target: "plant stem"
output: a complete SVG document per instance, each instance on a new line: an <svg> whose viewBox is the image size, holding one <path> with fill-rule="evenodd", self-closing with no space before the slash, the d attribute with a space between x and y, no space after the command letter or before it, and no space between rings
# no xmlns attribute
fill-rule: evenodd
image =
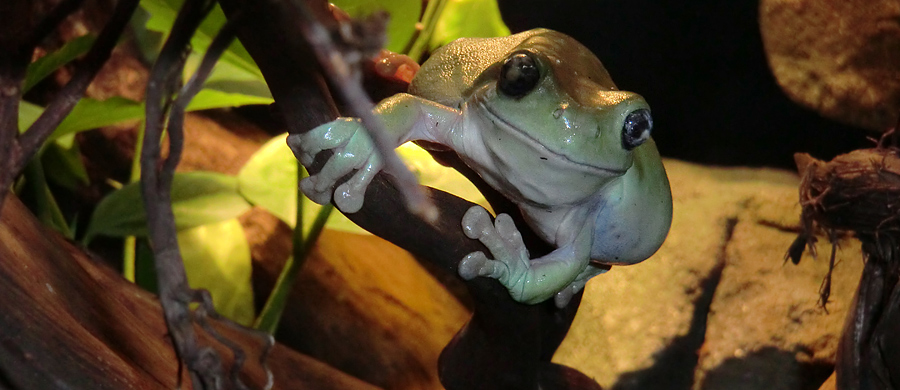
<svg viewBox="0 0 900 390"><path fill-rule="evenodd" d="M137 241L135 236L129 236L124 239L123 258L123 276L128 280L134 283L136 279L136 247ZM129 181L129 183L134 183L140 181L141 164L140 158L142 151L142 146L144 138L144 125L143 121L138 124L137 132L137 136Z"/></svg>
<svg viewBox="0 0 900 390"><path fill-rule="evenodd" d="M301 268L324 227L325 223L335 207L331 204L326 204L319 212L305 239L297 239L303 235L295 233L293 256L289 257L263 309L254 324L253 328L272 334L276 331L286 304L289 293ZM302 221L298 217L298 222L294 232L302 230Z"/></svg>
<svg viewBox="0 0 900 390"><path fill-rule="evenodd" d="M438 21L446 6L448 0L430 0L427 4L421 21L422 29L418 31L412 45L406 54L414 60L419 62L427 47L435 29Z"/></svg>

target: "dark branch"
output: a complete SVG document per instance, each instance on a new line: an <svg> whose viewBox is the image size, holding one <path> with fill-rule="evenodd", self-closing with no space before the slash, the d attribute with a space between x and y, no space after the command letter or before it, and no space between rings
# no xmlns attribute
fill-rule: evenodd
<svg viewBox="0 0 900 390"><path fill-rule="evenodd" d="M182 88L172 106L169 121L168 129L170 138L169 149L169 154L164 163L163 172L173 172L180 159L183 148L183 126L184 116L187 107L190 102L202 88L203 84L210 74L216 62L233 41L235 37L235 20L227 22L218 33L208 48L199 67L189 81Z"/></svg>
<svg viewBox="0 0 900 390"><path fill-rule="evenodd" d="M69 15L80 7L84 0L64 0L54 7L53 10L40 21L24 43L24 48L30 52L43 40Z"/></svg>
<svg viewBox="0 0 900 390"><path fill-rule="evenodd" d="M300 30L316 56L328 81L342 101L346 104L352 116L360 118L367 129L384 164L384 170L406 200L406 205L415 214L432 222L438 218L438 210L427 196L414 175L399 158L394 150L397 146L396 141L387 136L388 133L381 122L372 112L374 105L362 85L362 74L360 70L360 61L347 60L332 40L329 32L313 15L305 1L293 1L295 13L298 17ZM377 23L376 19L369 23Z"/></svg>
<svg viewBox="0 0 900 390"><path fill-rule="evenodd" d="M71 80L62 89L25 134L18 136L18 118L19 102L22 96L22 83L31 54L38 43L42 40L67 16L77 9L83 0L66 0L58 5L29 32L20 31L23 22L11 23L12 27L0 30L0 51L4 52L4 58L0 58L0 162L0 208L13 181L20 173L29 160L35 155L52 132L71 111L97 73L109 57L111 52L137 6L139 0L123 0L119 2L112 16L89 52L79 64ZM25 4L26 9L20 7L15 11L31 11L29 2L14 2L14 6ZM31 15L12 13L18 18L27 20ZM21 40L16 40L18 35L24 36Z"/></svg>
<svg viewBox="0 0 900 390"><path fill-rule="evenodd" d="M206 316L216 318L233 327L237 325L219 316L215 311L207 292L190 289L177 243L176 228L171 203L170 192L175 170L180 159L184 144L183 125L186 107L201 88L217 60L234 39L235 33L234 20L230 21L216 36L206 53L197 72L186 85L180 88L181 76L190 47L190 39L213 5L213 1L187 1L179 12L169 37L151 71L147 92L147 115L142 157L142 186L148 218L149 239L155 255L160 298L177 356L187 365L195 389L218 389L227 383L221 357L210 346L201 346L193 327L195 321L214 338L231 349L235 359L230 375L230 382L238 389L247 389L238 377L246 357L244 351L221 335L206 323ZM168 121L169 155L161 162L161 141L166 117ZM265 358L274 341L270 336L257 331L257 336L266 342L261 362L265 368ZM196 313L191 312L189 306L193 301L201 304Z"/></svg>
<svg viewBox="0 0 900 390"><path fill-rule="evenodd" d="M91 49L80 62L72 78L59 92L40 116L19 139L21 153L14 166L18 174L28 161L33 157L59 124L69 113L82 96L90 83L110 56L112 51L138 4L139 0L120 0L112 16L98 37Z"/></svg>
<svg viewBox="0 0 900 390"><path fill-rule="evenodd" d="M0 76L0 211L2 209L5 199L14 179L19 175L14 168L21 153L16 138L18 131L18 117L19 103L21 96L21 82L24 77L24 72L21 72L21 77L11 74L15 72L2 72Z"/></svg>
<svg viewBox="0 0 900 390"><path fill-rule="evenodd" d="M160 169L161 143L166 114L172 103L172 98L179 86L185 59L189 51L190 38L212 6L212 1L189 1L185 2L177 17L169 36L156 62L151 69L146 96L146 124L141 160L141 182L145 208L147 212L149 239L155 258L160 298L169 331L177 357L187 365L194 389L205 389L218 378L223 379L221 362L209 362L209 358L214 358L198 347L197 337L192 324L189 306L192 298L181 256L178 248L173 211L171 207L170 189L174 172ZM170 159L177 161L179 157L170 154Z"/></svg>
<svg viewBox="0 0 900 390"><path fill-rule="evenodd" d="M542 388L549 390L598 389L598 385L576 371L553 365L548 361L574 318L581 295L577 296L565 310L557 310L553 302L537 305L524 305L513 301L507 290L494 280L477 278L466 283L475 301L475 313L468 325L443 352L440 361L441 382L447 390L483 390ZM301 27L294 9L285 1L220 0L227 16L233 17L239 9L243 11L244 23L237 34L262 71L288 128L293 133L301 133L333 118L330 109L328 91L320 90L319 75L330 63L316 63L311 44L298 31ZM480 243L465 236L459 222L471 203L440 191L431 191L430 195L441 208L441 217L435 224L429 224L411 214L405 206L399 191L380 172L367 190L362 210L348 216L362 227L412 252L419 258L455 274L458 261L471 251L486 250ZM318 12L318 23L329 23L328 15L323 15L324 1L308 0L308 8ZM280 41L278 46L271 43L275 36ZM498 378L510 378L505 383L498 383Z"/></svg>

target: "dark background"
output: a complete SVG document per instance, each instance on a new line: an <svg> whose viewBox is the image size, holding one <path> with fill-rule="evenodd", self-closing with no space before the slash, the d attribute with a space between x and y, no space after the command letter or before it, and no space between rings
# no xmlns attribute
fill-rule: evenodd
<svg viewBox="0 0 900 390"><path fill-rule="evenodd" d="M875 134L827 119L790 101L778 85L767 64L758 23L758 0L590 0L568 1L528 0L498 0L504 20L514 33L537 27L545 27L571 35L591 49L605 65L620 89L633 91L643 95L653 109L655 141L664 156L707 164L726 165L770 166L795 169L792 156L796 152L807 152L820 159L829 159L840 153L874 144L865 138Z"/></svg>

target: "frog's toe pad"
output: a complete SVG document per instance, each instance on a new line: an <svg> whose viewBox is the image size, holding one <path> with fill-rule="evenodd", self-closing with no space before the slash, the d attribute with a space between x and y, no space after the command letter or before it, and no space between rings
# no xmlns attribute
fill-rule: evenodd
<svg viewBox="0 0 900 390"><path fill-rule="evenodd" d="M466 280L470 280L480 276L491 276L495 273L496 267L496 261L488 259L484 253L479 251L468 254L460 261L458 268L458 272L461 277Z"/></svg>
<svg viewBox="0 0 900 390"><path fill-rule="evenodd" d="M467 211L462 218L461 225L466 236L472 239L478 239L492 233L494 229L494 226L488 213L482 206L472 206Z"/></svg>
<svg viewBox="0 0 900 390"><path fill-rule="evenodd" d="M337 187L334 194L334 199L335 203L340 210L346 213L354 213L360 210L364 202L364 194L360 191L347 183L343 183Z"/></svg>
<svg viewBox="0 0 900 390"><path fill-rule="evenodd" d="M554 295L554 302L557 307L561 309L567 306L570 301L575 294L580 290L571 285L565 287Z"/></svg>
<svg viewBox="0 0 900 390"><path fill-rule="evenodd" d="M330 190L322 191L317 191L315 187L316 187L316 177L307 177L300 181L300 188L303 193L310 199L319 204L325 204L329 202L331 198Z"/></svg>

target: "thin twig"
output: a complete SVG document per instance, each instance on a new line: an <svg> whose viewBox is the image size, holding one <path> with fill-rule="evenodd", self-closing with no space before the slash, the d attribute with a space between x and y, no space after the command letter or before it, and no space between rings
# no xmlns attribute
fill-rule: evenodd
<svg viewBox="0 0 900 390"><path fill-rule="evenodd" d="M21 83L25 76L24 71L34 47L67 16L79 6L82 0L66 0L53 9L35 28L13 53L7 53L11 56L10 63L1 70L0 80L0 157L4 162L5 168L0 175L0 208L12 182L22 171L27 163L38 151L63 119L69 114L88 86L107 60L138 4L139 0L123 0L118 3L111 17L90 50L79 64L72 78L59 92L39 117L24 134L17 137L18 129L18 102L22 96Z"/></svg>
<svg viewBox="0 0 900 390"><path fill-rule="evenodd" d="M194 388L223 388L226 380L220 356L212 348L200 346L193 328L194 320L210 335L233 351L234 359L230 374L231 383L238 389L247 389L239 379L239 374L246 358L243 350L223 337L205 322L208 315L238 329L236 324L219 316L215 311L208 293L204 291L191 289L188 284L182 258L178 250L175 224L169 191L183 148L183 125L186 108L193 97L199 92L217 60L234 39L236 18L229 21L216 36L206 52L197 72L183 87L179 87L191 37L214 3L210 1L188 1L180 11L169 37L151 73L147 94L147 120L142 157L142 183L148 218L149 238L155 254L161 300L169 329L178 358L187 366ZM270 336L257 331L257 336L264 340L265 345L260 360L271 382L271 373L266 366L265 359L274 342ZM161 162L160 146L164 124L168 116L169 155ZM192 301L202 303L197 312L191 313L189 305Z"/></svg>
<svg viewBox="0 0 900 390"><path fill-rule="evenodd" d="M174 172L181 157L184 142L183 129L185 113L190 102L201 90L204 83L211 73L215 64L235 38L236 26L240 20L239 16L228 20L211 42L198 68L189 80L181 89L171 107L167 129L169 134L169 155L165 160L162 167L163 172ZM234 362L230 373L232 382L239 389L248 389L239 378L239 374L246 359L244 351L236 344L222 336L206 323L205 316L209 316L229 326L251 333L262 340L265 345L263 353L259 360L270 379L272 375L266 364L267 353L274 344L274 340L269 334L242 327L230 320L219 315L215 310L208 292L204 290L194 290L194 301L201 304L197 318L204 330L211 335L218 341L230 349L234 355Z"/></svg>
<svg viewBox="0 0 900 390"><path fill-rule="evenodd" d="M24 77L24 70L19 78L14 74L3 74L7 73L18 73L13 69L9 69L10 72L2 72L8 69L0 69L0 210L2 210L4 201L14 180L19 174L15 167L21 153L16 137L18 133L18 117L19 103L21 96L21 82Z"/></svg>
<svg viewBox="0 0 900 390"><path fill-rule="evenodd" d="M148 223L149 240L155 256L155 265L158 277L159 294L167 325L179 363L185 362L194 388L199 389L218 388L221 383L221 365L216 356L209 356L205 350L198 347L197 337L192 324L189 305L193 297L189 286L178 246L170 192L174 172L164 170L160 163L163 126L166 120L166 114L181 80L181 73L189 48L190 39L212 7L213 2L188 0L180 10L167 40L151 71L146 94L146 126L141 161L141 183ZM178 162L180 149L170 150L169 160ZM209 362L214 358L218 361Z"/></svg>
<svg viewBox="0 0 900 390"><path fill-rule="evenodd" d="M438 209L426 195L424 189L420 186L414 174L404 165L395 152L396 140L392 140L381 122L372 112L374 105L360 83L361 75L354 67L347 63L332 40L328 30L316 19L304 1L295 0L291 2L299 18L298 25L304 37L312 48L330 84L335 88L338 95L347 105L352 115L361 119L369 133L384 164L384 170L403 195L408 209L426 221L433 222L438 218Z"/></svg>
<svg viewBox="0 0 900 390"><path fill-rule="evenodd" d="M84 0L64 0L55 6L38 24L32 31L25 43L26 48L33 50L43 40L69 15L80 7Z"/></svg>
<svg viewBox="0 0 900 390"><path fill-rule="evenodd" d="M433 35L439 19L448 2L445 0L432 0L427 3L426 8L423 14L422 21L417 27L416 32L410 42L409 48L405 52L415 61L420 61Z"/></svg>
<svg viewBox="0 0 900 390"><path fill-rule="evenodd" d="M139 0L120 0L112 16L103 29L90 50L79 63L71 79L59 92L29 129L19 137L19 142L22 152L15 164L16 171L20 171L24 166L37 152L45 141L62 121L71 111L83 95L85 90L110 56L112 51L138 4Z"/></svg>

